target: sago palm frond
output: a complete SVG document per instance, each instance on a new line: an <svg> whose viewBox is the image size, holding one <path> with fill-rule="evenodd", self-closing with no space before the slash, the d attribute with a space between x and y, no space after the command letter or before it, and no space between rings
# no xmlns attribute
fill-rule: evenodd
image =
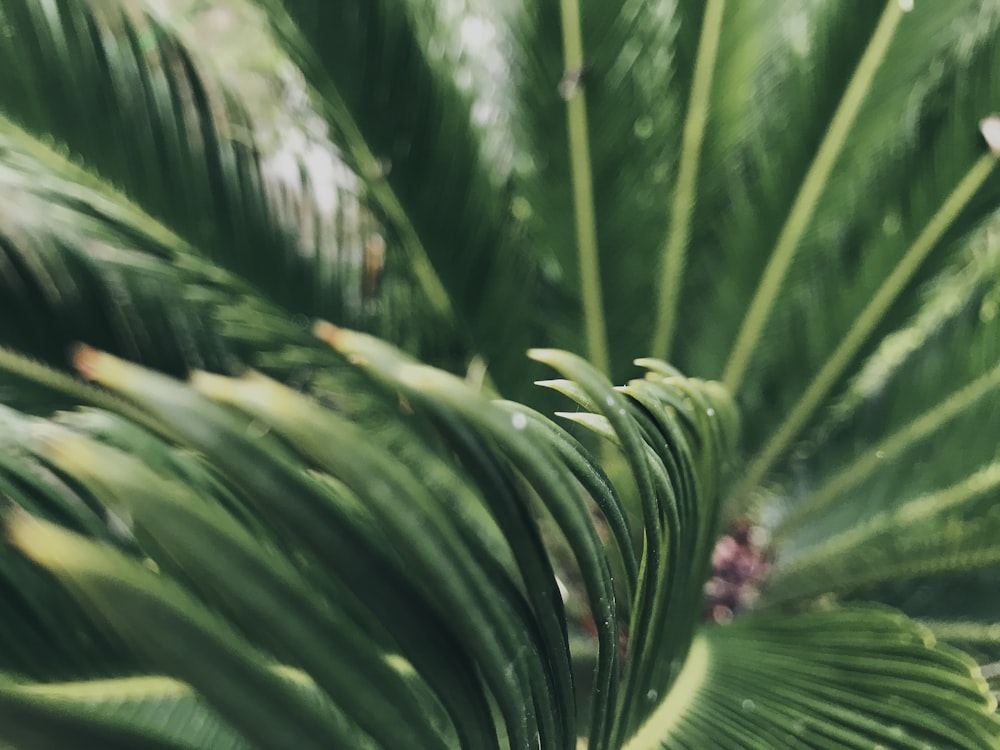
<svg viewBox="0 0 1000 750"><path fill-rule="evenodd" d="M383 235L346 166L337 164L323 133L312 132L323 120L307 104L299 114L300 123L279 122L253 98L249 103L244 79L226 67L228 61L207 49L185 18L166 13L157 4L14 4L3 9L8 38L1 51L6 76L4 113L11 121L76 160L83 159L90 169L207 256L234 268L271 298L305 316L322 315L370 325L366 296L366 263L379 263ZM384 303L380 307L381 333L434 344L434 334L414 335L400 319L429 317L429 307L411 303L398 315ZM263 93L252 92L277 108L303 84L283 88L277 71L266 77L257 73ZM290 64L266 31L258 28L254 43L271 42L274 67ZM390 281L412 275L393 266ZM247 20L261 19L260 9L254 7Z"/></svg>
<svg viewBox="0 0 1000 750"><path fill-rule="evenodd" d="M654 372L617 393L596 371L570 355L544 349L533 355L564 373L598 412L588 423L623 447L644 502L645 565L621 588L637 591L632 604L617 598L610 559L581 500L580 471L611 521L624 512L619 495L573 438L536 414L487 400L458 379L410 360L378 341L326 327L321 334L405 399L405 417L360 429L308 397L257 374L234 380L202 373L188 387L89 349L76 354L81 371L145 408L152 428L197 451L229 493L202 495L179 468L192 459L102 411L66 414L56 422L22 420L14 428L19 444L45 464L80 481L75 507L102 506L117 519L117 535L98 542L10 509L5 531L16 547L61 579L91 617L105 624L141 663L182 682L94 682L88 688L8 686L6 706L12 740L38 733L38 715L63 716L74 736L133 738L145 730L180 743L189 726L155 717L168 706L196 714L186 684L228 725L260 747L343 745L365 747L369 737L380 746L491 746L503 735L512 747L573 746L575 734L569 655L559 591L531 518L536 496L564 534L584 578L600 645L590 737L595 746L650 747L728 735L708 720L760 670L741 650L776 657L806 681L795 691L757 690L734 708L752 733L777 740L831 733L852 739L891 735L974 747L996 731L986 698L969 675L970 663L894 614L856 608L761 620L707 633L684 652L701 610L701 590L719 498L716 472L733 448L735 414L720 386ZM893 725L885 728L854 685L859 669L924 697L891 710ZM810 700L826 683L851 707L814 714ZM36 515L56 515L68 501L51 492L32 508ZM942 710L934 681L968 696ZM178 746L206 746L221 730L209 720L203 734ZM617 557L634 559L633 539L618 532ZM119 703L131 709L83 711L78 701ZM620 673L619 636L625 631L631 657ZM58 742L66 728L53 721L43 741ZM820 655L846 636L849 650ZM666 442L663 453L647 442L655 431ZM632 736L655 707L650 723Z"/></svg>
<svg viewBox="0 0 1000 750"><path fill-rule="evenodd" d="M997 648L997 468L1000 91L995 73L1000 7L995 1L849 3L830 0L506 3L232 1L208 7L138 0L6 0L0 8L0 616L0 746L163 748L786 748L1000 748L993 680ZM211 49L204 25L213 12L241 19L245 48Z"/></svg>

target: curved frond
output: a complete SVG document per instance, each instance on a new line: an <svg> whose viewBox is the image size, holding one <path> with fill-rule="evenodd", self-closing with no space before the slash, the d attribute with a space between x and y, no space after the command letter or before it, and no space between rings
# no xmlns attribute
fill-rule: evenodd
<svg viewBox="0 0 1000 750"><path fill-rule="evenodd" d="M936 643L930 632L893 613L873 608L845 608L786 616L756 617L708 630L696 640L677 684L680 695L671 694L625 749L754 746L800 748L912 748L941 747L974 749L995 746L998 730L996 705L974 663L961 653Z"/></svg>
<svg viewBox="0 0 1000 750"><path fill-rule="evenodd" d="M14 125L49 143L210 258L250 282L292 315L320 315L370 329L430 356L454 343L418 322L427 317L427 305L404 289L411 273L397 262L357 183L327 138L325 120L302 102L305 83L285 70L296 71L267 30L258 7L247 2L215 9L215 16L233 15L245 44L253 47L229 58L217 54L219 45L231 49L233 34L220 30L208 41L202 29L205 22L192 7L185 16L152 2L86 2L67 0L45 5L19 0L3 8L4 37L0 46L0 64L7 71L0 111ZM6 283L18 273L8 269Z"/></svg>
<svg viewBox="0 0 1000 750"><path fill-rule="evenodd" d="M503 733L518 747L529 747L536 733L546 745L569 747L575 740L573 681L563 605L549 556L532 515L537 496L568 542L586 587L599 648L590 721L598 746L615 747L652 708L647 695L668 689L698 620L717 510L717 465L733 449L733 407L717 386L654 372L619 393L581 359L551 350L533 355L575 379L633 462L648 511L643 522L652 543L630 582L616 588L608 551L596 532L583 488L599 490L609 517L624 515L619 494L581 446L543 417L512 404L495 404L455 377L419 364L376 339L326 326L319 331L346 355L399 393L422 420L413 424L382 421L372 434L311 399L258 374L236 379L199 373L190 387L90 349L77 353L80 371L141 406L151 427L198 451L227 492L199 496L188 490L169 449L155 437L98 412L65 415L54 422L26 422L20 431L47 465L78 478L142 555L115 549L97 516L94 541L12 510L6 528L14 545L64 581L70 593L157 670L194 686L220 716L247 737L283 737L279 722L262 735L254 722L233 717L240 700L234 679L263 700L279 687L259 670L269 659L304 670L348 723L389 747L401 740L393 732L422 737L421 746L448 744L451 730L469 746L488 746L498 730L487 706L495 700ZM302 705L292 704L308 737L335 736L338 728ZM178 639L228 651L227 661L211 664L194 644L185 656L169 646ZM413 665L419 690L385 665L394 652ZM439 701L447 720L429 724L421 700ZM621 683L620 638L627 633L632 655ZM161 619L176 634L137 641ZM618 537L620 559L635 559L628 534ZM212 615L198 612L198 599L217 602ZM200 393L239 409L238 414L209 402ZM634 591L634 599L619 600L619 589ZM154 563L162 582L145 568Z"/></svg>

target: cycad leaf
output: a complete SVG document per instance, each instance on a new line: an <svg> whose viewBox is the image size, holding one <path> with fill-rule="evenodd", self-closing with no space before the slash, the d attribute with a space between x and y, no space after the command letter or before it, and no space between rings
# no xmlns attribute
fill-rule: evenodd
<svg viewBox="0 0 1000 750"><path fill-rule="evenodd" d="M291 689L289 685L268 670L264 656L232 632L225 623L201 607L194 598L175 583L107 545L94 542L17 511L8 515L4 528L11 542L37 563L52 571L87 606L93 608L106 623L159 667L187 681L237 729L263 747L325 747L324 736L351 744L354 734L348 726L334 720L329 710Z"/></svg>
<svg viewBox="0 0 1000 750"><path fill-rule="evenodd" d="M567 535L585 577L599 642L591 733L598 747L614 747L644 718L654 703L648 696L664 693L675 675L674 667L686 650L701 607L701 586L705 576L718 507L715 471L733 448L735 417L728 395L714 384L686 380L675 375L665 378L653 371L647 381L637 381L620 393L593 367L575 355L554 350L533 350L532 357L553 367L577 384L566 391L580 393L610 427L609 436L622 447L641 500L645 547L629 617L630 658L627 662L619 699L614 671L617 627L614 601L608 599L608 567L601 553L593 563L593 548L573 525L573 505L580 502L565 494L574 484L571 472L561 467L550 446L526 441L535 434L525 413L494 412L489 403L450 376L405 359L384 344L362 335L321 325L320 333L351 359L387 381L412 403L454 412L496 442L513 465L531 482Z"/></svg>
<svg viewBox="0 0 1000 750"><path fill-rule="evenodd" d="M336 356L317 344L300 322L242 278L209 261L205 256L93 173L81 169L56 151L7 121L1 121L0 150L4 166L0 171L0 193L13 209L0 215L0 280L0 332L6 342L57 367L64 364L68 347L78 340L96 344L169 372L181 373L192 367L225 372L240 368L239 362L252 359L267 371L302 379L321 363L326 371L352 377ZM0 368L23 380L24 374L56 390L80 390L72 382L39 373L21 358L6 352L0 360ZM364 403L364 398L352 402L352 409Z"/></svg>
<svg viewBox="0 0 1000 750"><path fill-rule="evenodd" d="M811 458L817 476L811 491L791 501L786 516L775 523L777 558L771 592L784 599L836 589L841 595L873 595L907 609L911 594L921 591L921 598L935 598L926 588L929 577L937 575L953 590L964 573L969 585L998 559L992 506L997 495L996 443L982 439L982 426L997 410L997 322L990 313L996 286L995 249L978 248L989 251L929 297L916 324L901 331L879 352L836 416L813 440L827 449ZM996 616L974 595L962 602L950 601L951 615Z"/></svg>
<svg viewBox="0 0 1000 750"><path fill-rule="evenodd" d="M0 679L0 714L4 719L0 739L24 750L41 750L55 746L89 746L126 749L153 750L245 750L250 745L202 704L186 684L168 678L141 677L128 679L74 683L22 684Z"/></svg>
<svg viewBox="0 0 1000 750"><path fill-rule="evenodd" d="M470 354L482 354L498 385L523 388L504 352L528 347L527 309L509 302L521 292L532 261L514 241L505 193L506 171L501 163L486 161L481 132L471 123L472 96L460 88L444 54L453 46L456 29L443 22L444 14L433 4L417 0L329 3L312 0L269 0L263 4L290 54L298 63L325 110L346 160L360 177L371 200L437 316L436 326L444 327L453 347L437 359L453 368L464 366Z"/></svg>
<svg viewBox="0 0 1000 750"><path fill-rule="evenodd" d="M292 314L322 315L377 331L432 356L443 344L430 325L421 331L418 322L426 317L426 305L406 291L409 272L387 256L384 234L367 208L356 180L338 158L320 114L298 101L293 114L284 110L305 85L293 74L288 82L281 77L292 64L284 57L257 7L240 1L215 10L220 17L231 12L243 28L238 34L242 45L231 58L234 33L204 39L205 18L188 19L158 3L109 2L96 4L74 0L42 5L21 0L5 5L2 18L7 30L0 45L0 65L8 70L0 110L12 122L72 155L73 160L108 183L189 244L252 283ZM17 266L0 275L13 294L21 294ZM137 292L135 282L121 294Z"/></svg>
<svg viewBox="0 0 1000 750"><path fill-rule="evenodd" d="M34 680L71 680L104 677L141 671L142 663L120 638L106 631L59 586L51 574L35 566L7 545L0 545L0 593L6 614L0 623L0 672L16 674ZM113 537L104 513L88 494L26 451L29 419L3 408L0 412L0 447L0 507L13 503L30 512L96 538L109 539Z"/></svg>
<svg viewBox="0 0 1000 750"><path fill-rule="evenodd" d="M673 691L627 746L626 750L704 747L832 748L966 748L970 750L996 746L1000 725L994 713L996 704L976 666L966 655L936 643L930 632L889 611L871 608L848 608L791 615L755 616L704 631L695 641Z"/></svg>
<svg viewBox="0 0 1000 750"><path fill-rule="evenodd" d="M104 355L88 352L79 360L86 373L140 401L187 444L197 448L243 497L280 545L295 551L293 560L309 559L311 584L329 592L349 612L359 613L364 622L375 622L396 645L438 695L465 742L491 746L492 723L464 651L456 648L454 634L443 613L455 611L453 597L467 582L462 566L454 567L443 601L435 590L427 588L426 568L437 565L439 573L452 550L421 546L406 566L395 551L407 549L395 535L417 520L405 514L383 515L389 511L359 513L358 503L321 478L306 474L300 460L251 418L241 418L209 402L181 384ZM358 496L389 503L389 492L401 485L385 483L378 474L356 472L344 479L364 482ZM357 446L358 467L371 460L387 461L382 449L363 439ZM472 643L493 659L493 664L503 676L496 650L510 645L476 637ZM421 490L410 477L404 494L391 494L394 503ZM481 616L478 592L466 608L472 621ZM373 521L393 518L395 522L383 529ZM317 568L327 572L317 578ZM247 472L248 463L257 468Z"/></svg>
<svg viewBox="0 0 1000 750"><path fill-rule="evenodd" d="M989 102L996 98L994 32L955 23L977 10L956 4L929 9L925 17L919 9L898 19L891 41L882 40L885 67L894 71L893 60L919 49L939 56L935 77L903 64L922 95L905 102L894 96L879 97L882 87L899 85L899 79L873 75L865 96L880 106L897 107L896 119L915 124L876 147L845 138L835 163L849 166L835 170L816 195L813 217L803 228L783 283L781 274L765 276L759 288L760 298L778 299L743 392L746 408L783 416L768 427L761 419L748 439L761 447L749 465L737 495L751 490L787 452L858 359L873 350L873 342L914 313L916 296L908 293L954 257L958 242L993 210L998 182L994 168L996 159L978 131L982 119L990 114ZM938 48L918 43L929 33L925 25L937 12L949 31ZM741 337L730 363L729 385L734 386L742 369L745 337ZM781 386L756 380L752 372L783 374ZM887 203L873 203L857 185L894 198ZM744 331L756 326L757 305L748 310ZM980 19L983 26L999 22L991 13ZM799 373L804 376L800 388L789 386ZM745 226L740 236L761 236ZM883 22L893 11L889 3ZM868 53L878 41L873 36ZM842 5L837 12L849 16Z"/></svg>
<svg viewBox="0 0 1000 750"><path fill-rule="evenodd" d="M797 559L793 558L777 568L770 584L780 596L790 598L826 592L848 593L890 583L896 586L919 577L948 572L973 570L993 565L1000 561L1000 550L996 545L997 521L994 514L976 512L976 506L992 505L1000 490L1000 464L994 463L983 468L958 484L899 505L813 547Z"/></svg>
<svg viewBox="0 0 1000 750"><path fill-rule="evenodd" d="M249 750L257 745L246 740L227 724L186 683L163 676L143 676L81 682L53 683L26 683L0 678L0 710L6 722L0 732L0 740L13 741L18 749L43 750L56 746L70 746L160 750ZM308 675L287 667L272 667L273 674L307 700L332 711ZM377 746L357 732L351 740L359 750L374 750Z"/></svg>
<svg viewBox="0 0 1000 750"><path fill-rule="evenodd" d="M302 313L342 316L337 274L329 277L338 238L314 200L309 183L295 193L266 173L266 156L255 141L265 135L253 119L262 119L261 111L247 112L245 97L216 59L204 53L182 19L150 3L105 2L91 3L72 0L41 4L20 0L5 4L3 15L7 31L0 46L0 64L8 72L0 107L6 116L34 134L52 139L193 245L262 286L281 301ZM308 164L301 165L302 179L315 181ZM258 21L254 30L267 45L264 28ZM303 231L311 226L327 228L315 233Z"/></svg>
<svg viewBox="0 0 1000 750"><path fill-rule="evenodd" d="M887 337L866 363L823 424L808 437L809 459L814 475L807 495L791 499L789 511L780 521L778 531L782 538L808 543L815 536L802 534L804 523L837 509L845 515L867 516L918 492L926 492L963 479L970 470L993 458L993 446L962 437L971 437L982 411L992 409L998 383L997 321L993 312L997 280L997 244L991 231L974 237L968 246L974 257L960 272L937 281L913 323ZM912 473L902 461L920 461L925 470ZM863 509L846 498L867 495ZM928 461L931 438L935 438L934 461ZM831 527L824 521L821 533L828 533Z"/></svg>
<svg viewBox="0 0 1000 750"><path fill-rule="evenodd" d="M426 724L426 715L388 663L380 642L351 618L349 611L338 611L328 603L316 601L310 586L282 556L261 551L259 537L240 527L230 515L209 504L177 482L167 481L137 459L67 432L48 428L38 436L41 452L62 469L82 479L107 507L126 520L142 547L205 596L219 600L232 622L275 654L308 671L326 693L378 743L389 746L418 739L423 747L444 747L434 729Z"/></svg>

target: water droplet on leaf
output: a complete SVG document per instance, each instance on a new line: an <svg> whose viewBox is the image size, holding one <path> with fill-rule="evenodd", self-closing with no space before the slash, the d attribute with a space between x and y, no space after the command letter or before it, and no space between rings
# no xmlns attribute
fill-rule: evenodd
<svg viewBox="0 0 1000 750"><path fill-rule="evenodd" d="M636 120L633 127L633 130L636 137L641 140L646 140L652 136L654 128L654 124L652 118L647 116L643 116Z"/></svg>

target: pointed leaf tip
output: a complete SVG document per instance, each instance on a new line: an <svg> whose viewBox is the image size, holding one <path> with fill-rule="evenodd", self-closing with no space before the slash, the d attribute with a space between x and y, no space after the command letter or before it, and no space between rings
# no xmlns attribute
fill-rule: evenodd
<svg viewBox="0 0 1000 750"><path fill-rule="evenodd" d="M74 446L74 440L77 444L85 442L83 438L55 422L38 420L31 423L27 429L27 437L30 447L50 459L57 459L67 452L67 446Z"/></svg>
<svg viewBox="0 0 1000 750"><path fill-rule="evenodd" d="M338 339L343 330L339 327L325 320L317 320L313 327L313 334L317 337L330 345L335 347Z"/></svg>
<svg viewBox="0 0 1000 750"><path fill-rule="evenodd" d="M1000 115L993 114L980 121L980 130L987 144L994 155L1000 156Z"/></svg>
<svg viewBox="0 0 1000 750"><path fill-rule="evenodd" d="M193 370L188 377L188 385L194 390L210 397L214 393L224 390L230 383L232 379L224 376L200 370Z"/></svg>
<svg viewBox="0 0 1000 750"><path fill-rule="evenodd" d="M528 350L527 355L530 359L543 363L548 363L552 356L556 351L556 350L545 348L533 348Z"/></svg>
<svg viewBox="0 0 1000 750"><path fill-rule="evenodd" d="M84 379L96 382L116 390L136 377L142 378L148 375L155 375L154 371L147 370L141 366L85 344L81 344L74 348L72 356L72 364Z"/></svg>
<svg viewBox="0 0 1000 750"><path fill-rule="evenodd" d="M19 508L14 508L5 515L4 522L4 534L10 543L37 564L53 572L87 563L87 542L82 542L81 538L55 524L44 521Z"/></svg>
<svg viewBox="0 0 1000 750"><path fill-rule="evenodd" d="M95 380L99 359L102 353L86 344L76 344L72 346L70 353L70 359L75 369L87 380Z"/></svg>

